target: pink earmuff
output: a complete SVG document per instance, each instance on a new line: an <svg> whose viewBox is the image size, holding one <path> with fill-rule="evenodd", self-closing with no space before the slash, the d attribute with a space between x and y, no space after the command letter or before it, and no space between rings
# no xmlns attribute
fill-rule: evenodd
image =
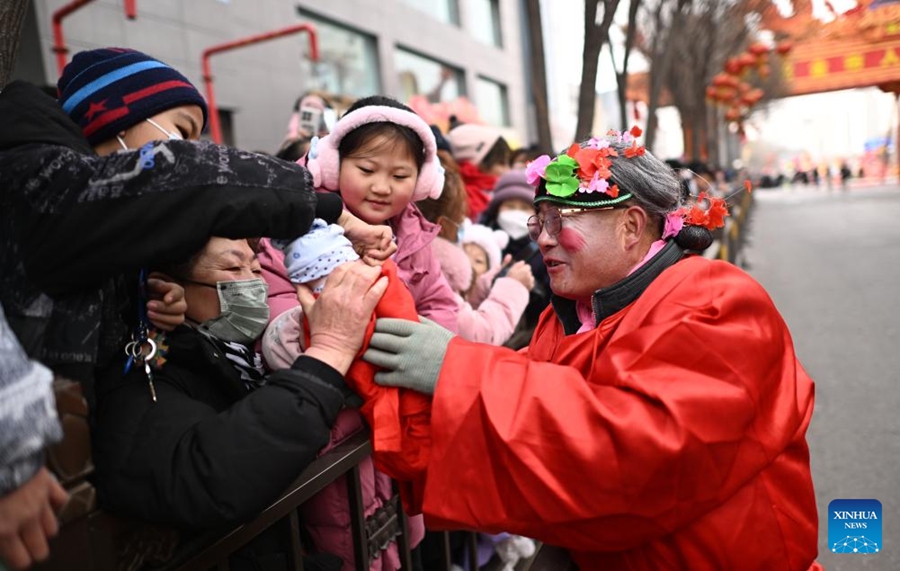
<svg viewBox="0 0 900 571"><path fill-rule="evenodd" d="M314 139L305 165L313 177L315 187L333 191L339 190L340 157L337 146L345 135L364 124L380 122L389 122L411 128L422 140L425 148L425 160L419 172L412 200L416 201L428 198L439 198L442 192L444 181L444 173L436 153L436 142L430 127L416 113L386 106L367 106L347 114L338 121L330 134L318 140Z"/></svg>

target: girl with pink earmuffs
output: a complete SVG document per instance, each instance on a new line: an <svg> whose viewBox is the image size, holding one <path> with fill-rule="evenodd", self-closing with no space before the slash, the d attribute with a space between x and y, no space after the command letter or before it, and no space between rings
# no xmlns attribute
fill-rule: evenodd
<svg viewBox="0 0 900 571"><path fill-rule="evenodd" d="M458 328L459 306L455 295L443 274L438 259L432 256L431 245L441 228L423 217L413 201L439 197L443 189L444 174L437 157L434 136L428 125L409 108L388 97L372 96L357 101L336 124L329 135L311 142L308 155L303 160L318 191L339 192L347 211L369 224L390 226L398 249L393 256L399 279L406 284L415 302L417 313L455 332ZM283 252L263 238L258 255L264 278L269 285L270 326L265 335L262 348L268 365L276 368L288 366L303 352L299 337L302 314L295 285L289 280L285 262L296 265L288 256L318 256L317 252L300 252L301 244L296 243ZM343 559L343 569L356 569L346 487L335 482L304 504L303 514L306 530L318 550L338 555ZM393 492L390 478L375 469L370 456L359 465L365 515L369 516L391 499ZM363 427L361 417L356 410L343 410L338 418L325 451ZM370 566L370 571L392 571L401 567L396 546L391 544ZM425 534L421 515L408 519L409 544L416 546ZM332 266L342 260L328 253L319 263Z"/></svg>
<svg viewBox="0 0 900 571"><path fill-rule="evenodd" d="M434 135L425 121L406 106L388 97L372 96L358 100L342 117L329 135L313 141L305 161L317 190L339 192L348 211L369 224L385 224L392 229L397 247L393 258L398 267L398 275L411 291L419 314L456 333L458 308L453 292L443 275L438 260L431 254L431 244L441 228L423 217L413 202L426 198L437 198L443 190L443 170L437 157ZM288 280L281 252L263 239L259 255L264 277L269 285L269 302L272 319L298 304L295 287Z"/></svg>

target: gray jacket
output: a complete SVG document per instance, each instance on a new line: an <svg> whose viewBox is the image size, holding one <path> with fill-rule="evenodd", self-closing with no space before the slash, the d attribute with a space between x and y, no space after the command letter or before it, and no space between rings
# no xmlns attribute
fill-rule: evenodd
<svg viewBox="0 0 900 571"><path fill-rule="evenodd" d="M8 494L30 479L40 468L43 463L42 448L61 439L62 433L56 410L52 386L53 375L46 367L28 358L18 340L8 325L3 310L0 305L0 497Z"/></svg>

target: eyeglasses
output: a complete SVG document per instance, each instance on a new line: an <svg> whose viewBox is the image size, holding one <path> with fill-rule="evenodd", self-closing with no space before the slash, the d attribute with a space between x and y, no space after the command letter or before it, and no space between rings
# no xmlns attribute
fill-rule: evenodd
<svg viewBox="0 0 900 571"><path fill-rule="evenodd" d="M552 208L547 210L544 216L536 215L531 216L527 221L527 227L530 238L536 242L545 228L550 237L557 237L562 228L562 220L564 216L585 212L592 212L626 208L630 205L624 204L625 203L611 206L598 208L563 208L565 209Z"/></svg>

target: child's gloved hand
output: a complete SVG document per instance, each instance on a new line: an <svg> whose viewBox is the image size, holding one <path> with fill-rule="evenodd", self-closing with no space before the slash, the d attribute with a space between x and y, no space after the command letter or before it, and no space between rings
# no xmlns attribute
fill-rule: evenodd
<svg viewBox="0 0 900 571"><path fill-rule="evenodd" d="M148 276L147 284L148 294L150 299L147 304L147 316L153 326L164 331L171 331L176 327L184 322L187 304L184 298L184 290L179 284L175 283L166 275L155 272Z"/></svg>
<svg viewBox="0 0 900 571"><path fill-rule="evenodd" d="M369 342L369 348L363 355L363 360L387 370L375 374L375 382L380 385L406 388L429 394L433 394L449 342L453 339L454 334L437 324L420 316L420 323L401 319L380 318L376 320L375 331Z"/></svg>

